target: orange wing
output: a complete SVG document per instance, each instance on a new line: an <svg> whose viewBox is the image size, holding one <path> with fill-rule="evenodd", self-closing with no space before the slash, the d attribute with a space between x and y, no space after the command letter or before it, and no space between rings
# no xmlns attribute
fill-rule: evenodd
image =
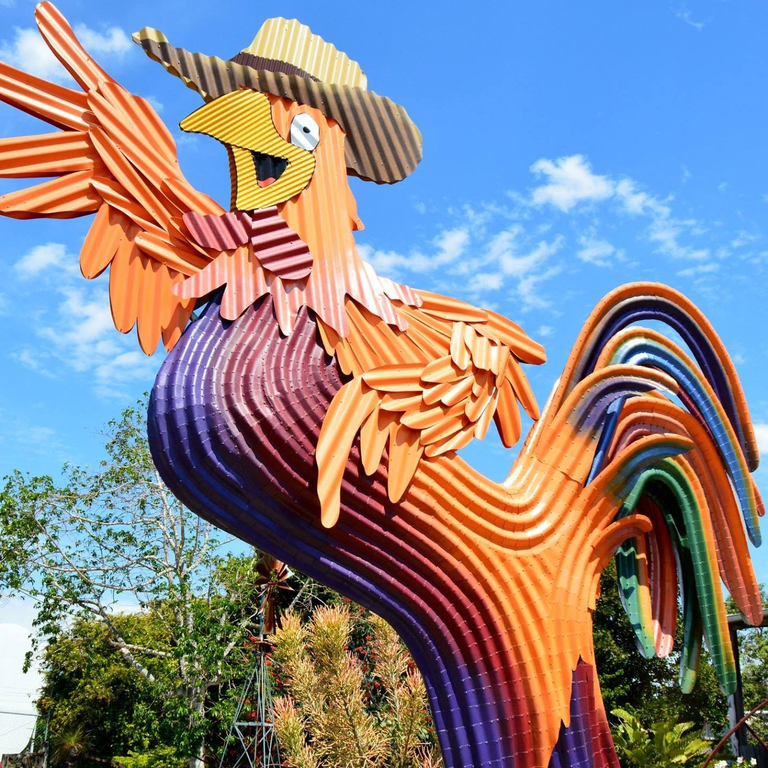
<svg viewBox="0 0 768 768"><path fill-rule="evenodd" d="M335 396L324 420L317 447L318 487L324 525L332 526L338 518L341 483L355 436L360 432L362 467L369 476L378 469L384 450L388 445L388 495L394 503L402 498L420 462L458 451L476 438L483 439L493 420L506 447L516 444L522 431L518 400L532 420L539 417L538 407L520 363L543 363L545 358L544 350L513 323L492 312L480 310L462 302L426 292L416 291L423 303L418 308L396 303L397 311L409 321L406 331L397 331L349 299L346 306L351 333L343 339L319 321L322 340L329 354L335 354L343 371L354 376Z"/></svg>
<svg viewBox="0 0 768 768"><path fill-rule="evenodd" d="M68 218L97 213L82 249L79 263L85 278L94 278L110 266L109 293L115 328L126 334L137 324L139 343L147 355L153 353L162 335L167 350L177 342L193 310L194 299L182 299L171 293L174 285L201 270L218 255L196 245L180 219L186 211L220 215L223 211L217 203L192 188L181 173L173 137L147 101L123 89L90 58L59 11L48 2L38 5L35 16L42 37L84 92L48 83L0 62L0 99L61 129L56 133L0 140L0 177L15 178L54 177L40 184L0 197L0 214L16 218Z"/></svg>

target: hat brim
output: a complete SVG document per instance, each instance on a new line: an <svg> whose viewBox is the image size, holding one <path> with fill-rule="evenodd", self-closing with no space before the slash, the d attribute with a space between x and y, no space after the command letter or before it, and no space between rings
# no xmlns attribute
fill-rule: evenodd
<svg viewBox="0 0 768 768"><path fill-rule="evenodd" d="M404 179L416 168L422 157L422 141L420 132L403 108L387 98L361 88L325 83L296 75L254 68L216 57L191 52L171 45L162 33L152 28L145 28L133 35L134 40L153 59L208 101L244 87L286 98L317 109L340 124L346 135L345 156L348 172L361 178L379 183L395 183Z"/></svg>

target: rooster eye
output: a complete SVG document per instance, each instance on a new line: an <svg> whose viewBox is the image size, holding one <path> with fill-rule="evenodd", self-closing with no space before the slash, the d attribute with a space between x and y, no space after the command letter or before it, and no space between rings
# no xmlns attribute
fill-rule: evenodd
<svg viewBox="0 0 768 768"><path fill-rule="evenodd" d="M290 131L290 141L296 146L307 151L311 151L316 147L319 142L319 127L313 118L306 113L302 113L295 116L291 124Z"/></svg>

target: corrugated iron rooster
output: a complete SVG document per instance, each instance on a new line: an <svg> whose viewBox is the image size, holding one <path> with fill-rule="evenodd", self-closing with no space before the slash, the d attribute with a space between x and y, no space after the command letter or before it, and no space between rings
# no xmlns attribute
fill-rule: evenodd
<svg viewBox="0 0 768 768"><path fill-rule="evenodd" d="M497 314L381 278L359 258L352 233L360 224L346 176L393 184L413 171L421 156L421 136L402 108L368 90L361 67L296 21L269 19L249 47L228 61L174 48L160 32L146 27L133 38L154 59L200 94L206 103L181 123L183 129L214 137L228 148L233 186L231 213L191 187L179 169L174 140L148 102L125 91L90 58L54 6L44 2L36 10L39 32L82 90L65 89L0 64L0 99L61 129L50 134L0 140L0 176L54 178L0 198L0 214L20 218L96 216L81 252L81 272L90 279L107 270L114 325L125 334L136 325L140 346L149 355L162 339L169 352L152 391L148 426L153 455L164 480L190 509L355 599L388 619L406 641L426 681L447 767L618 766L595 674L591 624L601 570L617 555L623 598L644 655L668 654L675 638L678 586L682 586L684 623L681 682L689 690L694 684L703 635L725 691L736 684L719 577L750 621L762 616L742 518L752 542L758 545L761 502L751 475L759 458L745 400L732 363L709 322L684 296L662 285L639 283L618 288L591 314L541 415L520 364L542 364L545 352L516 325ZM507 447L517 443L522 429L518 403L536 421L506 481L494 483L459 459L457 451L495 425ZM665 321L689 348L637 325L642 320Z"/></svg>

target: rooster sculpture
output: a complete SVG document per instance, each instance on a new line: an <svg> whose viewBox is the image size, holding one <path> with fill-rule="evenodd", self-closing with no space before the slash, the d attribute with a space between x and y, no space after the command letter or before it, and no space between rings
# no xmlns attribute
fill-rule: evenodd
<svg viewBox="0 0 768 768"><path fill-rule="evenodd" d="M115 328L126 334L136 325L139 344L150 355L161 341L168 351L152 391L148 419L152 457L175 495L198 514L367 606L390 621L409 647L424 678L447 768L617 766L594 664L592 624L601 570L617 556L621 594L643 655L669 655L675 636L680 592L684 625L680 683L686 691L694 686L703 637L724 691L734 691L735 674L720 580L753 624L763 615L746 537L758 546L762 504L751 476L759 458L745 399L732 363L710 323L690 301L669 287L644 282L620 287L605 298L587 319L560 378L541 414L521 366L545 362L543 348L501 315L380 278L359 256L352 231L361 227L347 176L391 184L411 174L421 158L421 136L403 108L368 90L361 67L296 21L269 19L249 47L229 60L188 52L147 27L133 37L146 53L202 96L204 103L180 127L215 138L228 150L233 186L231 212L191 187L180 171L173 137L147 102L127 92L93 61L53 4L43 2L35 11L40 34L80 88L62 88L0 63L0 99L55 126L56 132L0 140L0 177L51 179L0 198L0 214L21 219L96 215L79 258L86 279L109 270L109 293ZM535 421L506 481L493 482L464 462L456 452L494 427L509 448L521 437L520 407ZM663 321L687 347L636 323Z"/></svg>

